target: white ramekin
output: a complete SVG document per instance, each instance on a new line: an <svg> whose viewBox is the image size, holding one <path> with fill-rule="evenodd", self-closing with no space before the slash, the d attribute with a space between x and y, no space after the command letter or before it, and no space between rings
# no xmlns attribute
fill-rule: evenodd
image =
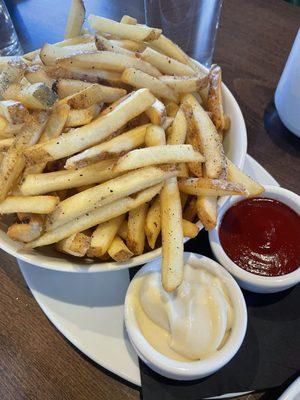
<svg viewBox="0 0 300 400"><path fill-rule="evenodd" d="M219 235L219 228L224 214L233 204L243 199L243 197L240 196L236 197L231 197L230 201L221 208L219 212L217 225L214 230L210 231L209 236L210 243L213 253L218 260L235 278L241 287L250 291L260 293L270 293L282 291L300 282L300 268L288 274L274 277L269 277L253 274L241 268L231 260L225 252L220 242ZM265 192L259 196L274 199L280 201L290 207L300 215L300 197L294 193L281 187L265 185Z"/></svg>
<svg viewBox="0 0 300 400"><path fill-rule="evenodd" d="M135 276L128 288L125 300L125 325L131 342L138 355L151 369L164 376L172 379L181 380L191 380L205 377L217 371L230 361L239 349L243 341L245 335L247 324L247 311L243 295L238 285L228 272L220 265L214 261L201 255L192 253L185 253L185 264L187 262L195 268L204 269L217 276L223 281L227 289L233 307L234 317L233 326L228 339L224 346L212 356L204 360L187 362L177 361L159 353L144 337L139 327L136 317L133 296L137 287L137 280L152 271L160 271L161 263L161 259L152 261L144 266Z"/></svg>

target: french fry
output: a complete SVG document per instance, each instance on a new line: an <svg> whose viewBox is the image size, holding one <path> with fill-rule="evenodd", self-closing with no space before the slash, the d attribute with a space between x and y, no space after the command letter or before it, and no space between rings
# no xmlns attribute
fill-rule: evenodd
<svg viewBox="0 0 300 400"><path fill-rule="evenodd" d="M45 127L39 141L41 143L47 142L47 141L57 137L61 134L64 127L68 118L70 110L69 106L65 104L60 104L62 105L57 104L52 110L50 114Z"/></svg>
<svg viewBox="0 0 300 400"><path fill-rule="evenodd" d="M13 100L21 102L24 106L30 109L37 110L46 110L53 106L54 103L57 99L57 95L44 83L40 82L24 86L16 83L9 86L3 95L3 98L9 100Z"/></svg>
<svg viewBox="0 0 300 400"><path fill-rule="evenodd" d="M217 178L224 174L224 170L226 170L226 162L222 145L220 138L213 123L199 103L197 101L193 95L185 95L183 101L183 107L191 133L197 137L201 146L202 153L205 157L205 167L206 173L209 178Z"/></svg>
<svg viewBox="0 0 300 400"><path fill-rule="evenodd" d="M156 50L184 64L189 64L190 58L185 54L181 48L169 39L167 38L162 34L161 34L158 39L155 40L147 44Z"/></svg>
<svg viewBox="0 0 300 400"><path fill-rule="evenodd" d="M55 191L77 187L78 188L84 185L90 185L103 182L116 176L116 174L112 171L114 163L114 160L105 160L82 168L71 170L63 170L54 172L30 174L25 177L20 187L20 192L24 195L32 195L43 194Z"/></svg>
<svg viewBox="0 0 300 400"><path fill-rule="evenodd" d="M161 72L168 75L185 76L191 76L195 74L192 68L187 65L167 56L148 47L141 54L141 58L146 61L153 65Z"/></svg>
<svg viewBox="0 0 300 400"><path fill-rule="evenodd" d="M7 63L2 70L0 74L0 99L9 87L9 86L15 82L19 81L24 75L24 73L26 69L26 63L20 58L16 58L14 59L7 62Z"/></svg>
<svg viewBox="0 0 300 400"><path fill-rule="evenodd" d="M127 220L123 220L122 224L121 224L117 233L122 239L126 241L127 240L128 226Z"/></svg>
<svg viewBox="0 0 300 400"><path fill-rule="evenodd" d="M192 121L190 121L189 126L187 130L187 134L186 141L187 143L192 145L194 150L200 152L202 148L200 144L200 140L198 135L196 135L194 130L195 128ZM188 168L191 173L192 174L197 177L202 177L203 175L203 164L198 162L194 163L188 163Z"/></svg>
<svg viewBox="0 0 300 400"><path fill-rule="evenodd" d="M144 229L146 218L148 207L148 203L145 203L135 208L130 210L128 216L128 223L127 240L126 242L128 247L133 254L138 255L142 254L144 250L145 242L145 229Z"/></svg>
<svg viewBox="0 0 300 400"><path fill-rule="evenodd" d="M149 207L145 221L145 232L147 239L149 245L151 249L155 248L156 241L158 236L159 236L161 229L161 211L160 198L158 195Z"/></svg>
<svg viewBox="0 0 300 400"><path fill-rule="evenodd" d="M75 56L77 54L86 54L94 52L97 50L96 46L94 42L89 42L85 43L62 47L58 47L54 45L51 45L47 43L42 47L39 55L41 60L44 65L48 66L55 65L57 60L67 57Z"/></svg>
<svg viewBox="0 0 300 400"><path fill-rule="evenodd" d="M165 83L178 93L190 93L195 92L201 90L207 86L208 79L207 76L169 76L165 75L158 78Z"/></svg>
<svg viewBox="0 0 300 400"><path fill-rule="evenodd" d="M92 83L108 83L114 85L121 84L121 73L112 71L97 70L91 69L87 69L71 66L73 65L69 65L64 67L52 67L47 69L47 73L51 78L58 79L70 79L83 80Z"/></svg>
<svg viewBox="0 0 300 400"><path fill-rule="evenodd" d="M66 223L75 218L85 213L89 213L94 209L114 201L123 197L131 195L150 186L157 184L175 175L176 171L172 170L164 171L159 168L154 167L150 167L130 172L126 174L112 179L85 191L74 195L66 199L59 204L54 212L48 216L47 229L51 230Z"/></svg>
<svg viewBox="0 0 300 400"><path fill-rule="evenodd" d="M122 172L151 165L186 162L200 161L204 160L203 156L199 153L193 150L192 146L188 145L166 145L164 146L155 146L141 149L133 150L128 153L119 159L114 167L114 171L118 172Z"/></svg>
<svg viewBox="0 0 300 400"><path fill-rule="evenodd" d="M110 44L114 46L120 47L131 51L134 52L139 52L144 50L146 46L144 43L131 40L121 39L109 39Z"/></svg>
<svg viewBox="0 0 300 400"><path fill-rule="evenodd" d="M249 198L250 197L257 196L263 193L264 191L264 187L245 174L237 167L227 158L227 165L228 181L231 182L241 184L244 186L248 193Z"/></svg>
<svg viewBox="0 0 300 400"><path fill-rule="evenodd" d="M159 126L155 125L150 125L147 129L145 137L145 145L148 147L157 146L161 146L166 144L165 132L163 128Z"/></svg>
<svg viewBox="0 0 300 400"><path fill-rule="evenodd" d="M133 149L143 145L145 141L145 137L146 131L150 124L146 124L133 129L119 135L115 137L108 141L102 143L98 145L92 147L68 159L65 165L65 169L72 169L84 166L102 159L111 158L121 155Z"/></svg>
<svg viewBox="0 0 300 400"><path fill-rule="evenodd" d="M118 262L124 262L126 261L134 255L129 249L124 242L119 236L115 236L108 250L108 253L112 259Z"/></svg>
<svg viewBox="0 0 300 400"><path fill-rule="evenodd" d="M83 90L92 85L91 83L79 80L69 79L59 79L55 84L55 89L60 99L61 99L79 92ZM101 90L102 94L102 101L106 103L111 103L116 101L126 95L126 91L124 89L108 87L103 85L97 84L96 88L97 86Z"/></svg>
<svg viewBox="0 0 300 400"><path fill-rule="evenodd" d="M58 203L58 198L53 196L8 196L5 200L0 203L0 214L6 214L22 212L24 213L47 214L52 212Z"/></svg>
<svg viewBox="0 0 300 400"><path fill-rule="evenodd" d="M115 237L123 221L124 221L125 216L124 214L117 217L111 219L103 223L98 225L91 237L91 241L89 249L87 255L90 257L101 257L107 252Z"/></svg>
<svg viewBox="0 0 300 400"><path fill-rule="evenodd" d="M0 101L0 116L4 118L8 123L13 125L22 124L25 122L28 116L28 111L24 106L23 104L17 101L11 100L2 100L4 101ZM2 128L1 131L3 130Z"/></svg>
<svg viewBox="0 0 300 400"><path fill-rule="evenodd" d="M179 105L174 102L166 100L164 100L164 103L166 108L167 116L170 117L175 117L179 109Z"/></svg>
<svg viewBox="0 0 300 400"><path fill-rule="evenodd" d="M120 21L120 23L122 23L132 25L136 25L137 23L137 19L132 17L128 15L123 15L123 16Z"/></svg>
<svg viewBox="0 0 300 400"><path fill-rule="evenodd" d="M174 119L170 133L170 134L167 139L167 143L171 145L177 145L184 144L186 139L187 129L187 122L183 111L180 107L174 118Z"/></svg>
<svg viewBox="0 0 300 400"><path fill-rule="evenodd" d="M49 77L42 65L33 65L28 67L27 68L24 77L32 84L41 82L46 84L50 89L55 81L53 78Z"/></svg>
<svg viewBox="0 0 300 400"><path fill-rule="evenodd" d="M38 238L42 234L43 228L43 218L41 215L33 214L26 214L26 218L22 218L21 223L15 223L10 226L7 231L7 236L14 240L26 243L30 242Z"/></svg>
<svg viewBox="0 0 300 400"><path fill-rule="evenodd" d="M199 229L197 225L187 220L183 219L182 218L182 222L183 236L185 237L194 238L198 235Z"/></svg>
<svg viewBox="0 0 300 400"><path fill-rule="evenodd" d="M126 49L115 44L111 43L111 41L102 36L96 34L95 38L95 42L96 46L99 51L110 51L115 53L122 54L133 57L135 57L135 52Z"/></svg>
<svg viewBox="0 0 300 400"><path fill-rule="evenodd" d="M215 64L211 66L209 74L209 89L207 103L207 110L213 114L211 118L217 130L219 129L223 130L225 127L225 117L223 108L222 91L222 83L221 68Z"/></svg>
<svg viewBox="0 0 300 400"><path fill-rule="evenodd" d="M85 15L85 9L84 2L81 0L72 0L71 6L68 17L65 35L64 35L66 39L78 36L81 34L82 26L84 21Z"/></svg>
<svg viewBox="0 0 300 400"><path fill-rule="evenodd" d="M147 87L155 96L165 98L177 102L178 100L177 94L166 84L160 80L140 70L133 68L126 68L122 75L121 79L124 83L128 84L136 88L142 88Z"/></svg>
<svg viewBox="0 0 300 400"><path fill-rule="evenodd" d="M5 131L6 126L7 128L8 123L6 119L2 116L0 116L0 132L3 131Z"/></svg>
<svg viewBox="0 0 300 400"><path fill-rule="evenodd" d="M91 107L80 109L71 109L68 115L68 117L65 124L65 128L68 127L77 127L88 124L99 114L100 110L100 106L98 104L94 104L90 106Z"/></svg>
<svg viewBox="0 0 300 400"><path fill-rule="evenodd" d="M158 194L162 187L162 184L158 184L142 191L134 197L125 197L107 205L94 210L87 214L82 215L78 219L72 220L70 222L51 231L46 233L37 239L27 244L24 248L33 248L55 243L71 235L97 225L127 212L131 209L138 207L140 205L150 201L154 196Z"/></svg>
<svg viewBox="0 0 300 400"><path fill-rule="evenodd" d="M76 233L67 238L64 239L60 241L56 244L56 250L63 253L72 255L78 257L84 257L89 249L90 241L91 240L89 236L85 234L80 232L81 233Z"/></svg>
<svg viewBox="0 0 300 400"><path fill-rule="evenodd" d="M187 205L184 209L183 213L183 217L184 219L189 221L192 222L194 221L197 214L197 198L193 197L194 198L191 198ZM183 193L182 191L181 194Z"/></svg>
<svg viewBox="0 0 300 400"><path fill-rule="evenodd" d="M198 196L196 204L198 218L203 225L205 229L205 230L209 231L215 228L215 227L217 223L217 212L218 208L217 201L217 197Z"/></svg>
<svg viewBox="0 0 300 400"><path fill-rule="evenodd" d="M162 235L162 284L164 289L169 292L173 291L181 284L183 277L183 239L182 216L181 202L176 177L167 180L165 183L160 195L161 205L161 221L162 225L161 229Z"/></svg>
<svg viewBox="0 0 300 400"><path fill-rule="evenodd" d="M145 112L146 114L149 118L152 124L160 126L162 126L165 124L167 116L166 111L165 105L159 100L157 99L153 104L152 106L148 108Z"/></svg>
<svg viewBox="0 0 300 400"><path fill-rule="evenodd" d="M121 23L101 17L93 15L89 15L88 21L91 27L97 31L111 34L123 39L127 39L137 41L152 41L158 38L161 33L161 29L153 28L142 25L134 24L136 25L130 25L123 23Z"/></svg>
<svg viewBox="0 0 300 400"><path fill-rule="evenodd" d="M101 89L100 85L95 84L91 84L91 85L78 92L59 100L58 104L67 104L74 109L78 109L87 108L95 104L100 104L103 100L103 93Z"/></svg>
<svg viewBox="0 0 300 400"><path fill-rule="evenodd" d="M155 102L155 97L146 89L141 89L133 93L109 113L105 116L99 117L89 124L82 127L78 128L71 132L61 135L59 139L55 139L39 145L31 147L25 151L25 155L31 162L35 162L59 159L77 153L102 141L129 121L139 115Z"/></svg>
<svg viewBox="0 0 300 400"><path fill-rule="evenodd" d="M63 58L57 60L57 65L65 67L71 65L76 66L81 68L116 71L117 72L122 72L128 68L134 68L142 71L149 74L150 76L157 77L161 75L158 69L153 66L149 63L142 60L140 58L128 56L129 55L115 53L108 51L100 51L89 54L80 54Z"/></svg>
<svg viewBox="0 0 300 400"><path fill-rule="evenodd" d="M0 152L2 152L8 150L11 145L13 144L14 140L13 138L9 138L5 139L1 139L0 142Z"/></svg>
<svg viewBox="0 0 300 400"><path fill-rule="evenodd" d="M210 196L214 197L230 195L242 195L246 196L247 192L244 186L238 183L234 183L219 179L201 178L189 178L187 179L183 179L178 183L180 191L182 191L185 193L198 196Z"/></svg>

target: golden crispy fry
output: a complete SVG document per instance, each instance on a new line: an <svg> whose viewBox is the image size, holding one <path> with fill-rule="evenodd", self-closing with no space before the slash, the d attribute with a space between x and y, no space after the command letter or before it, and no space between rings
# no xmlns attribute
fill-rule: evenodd
<svg viewBox="0 0 300 400"><path fill-rule="evenodd" d="M51 140L44 144L37 145L26 150L25 154L28 159L34 162L59 159L77 153L102 141L115 131L123 126L129 121L139 115L152 104L155 100L154 96L146 89L141 89L133 93L108 114L104 117L100 116L88 125L78 128L71 132L61 135L59 139Z"/></svg>
<svg viewBox="0 0 300 400"><path fill-rule="evenodd" d="M90 185L103 182L116 176L117 175L113 171L114 160L105 160L82 168L71 170L63 170L54 172L30 174L25 177L20 187L20 190L23 195L33 195L49 193L49 192L77 187L81 187L84 185Z"/></svg>
<svg viewBox="0 0 300 400"><path fill-rule="evenodd" d="M165 98L177 102L178 100L177 94L166 84L158 79L140 70L133 68L127 68L123 73L121 79L124 83L128 84L136 88L142 88L147 87L155 96Z"/></svg>
<svg viewBox="0 0 300 400"><path fill-rule="evenodd" d="M228 181L235 183L242 184L248 192L248 196L257 196L264 192L264 187L245 174L228 159L227 160L227 165Z"/></svg>
<svg viewBox="0 0 300 400"><path fill-rule="evenodd" d="M187 205L184 209L183 214L183 218L191 222L193 222L194 221L197 214L197 198L193 197L194 198L191 198ZM182 195L182 192L181 193Z"/></svg>
<svg viewBox="0 0 300 400"><path fill-rule="evenodd" d="M14 140L13 138L9 138L5 139L1 139L0 142L0 152L2 152L8 150L11 145L13 144Z"/></svg>
<svg viewBox="0 0 300 400"><path fill-rule="evenodd" d="M144 203L136 208L130 210L128 216L128 221L127 240L126 242L128 247L132 252L133 254L138 255L142 254L144 250L145 242L145 224L148 207L148 203Z"/></svg>
<svg viewBox="0 0 300 400"><path fill-rule="evenodd" d="M127 240L128 226L127 220L124 220L121 225L118 231L118 236L119 236L124 240L126 241Z"/></svg>
<svg viewBox="0 0 300 400"><path fill-rule="evenodd" d="M122 39L109 39L110 44L113 46L115 46L123 48L129 50L133 52L139 52L144 50L146 46L144 43L130 40Z"/></svg>
<svg viewBox="0 0 300 400"><path fill-rule="evenodd" d="M108 250L108 253L112 259L118 262L124 262L126 261L134 255L129 249L120 237L117 234L113 240Z"/></svg>
<svg viewBox="0 0 300 400"><path fill-rule="evenodd" d="M159 100L157 99L153 104L152 106L148 108L145 112L146 114L149 118L152 124L160 126L162 126L165 124L167 116L166 111L165 105Z"/></svg>
<svg viewBox="0 0 300 400"><path fill-rule="evenodd" d="M165 145L166 143L165 132L163 128L159 126L154 125L150 125L147 129L145 137L145 143L146 147L158 146Z"/></svg>
<svg viewBox="0 0 300 400"><path fill-rule="evenodd" d="M137 41L152 41L158 38L161 33L161 29L153 28L142 25L134 24L136 25L129 25L124 23L120 23L115 21L94 15L89 15L88 21L91 27L97 31L111 34L123 39L127 39Z"/></svg>
<svg viewBox="0 0 300 400"><path fill-rule="evenodd" d="M8 123L14 125L23 124L26 120L28 117L28 110L25 108L23 104L17 101L11 100L2 100L4 101L0 101L0 116L4 118ZM2 127L1 131L5 129L3 128Z"/></svg>
<svg viewBox="0 0 300 400"><path fill-rule="evenodd" d="M22 242L27 243L36 239L42 234L43 228L43 218L41 215L31 214L27 214L21 219L21 223L15 223L10 226L7 231L7 235L13 240Z"/></svg>
<svg viewBox="0 0 300 400"><path fill-rule="evenodd" d="M199 153L193 150L192 146L188 145L166 145L164 146L154 146L146 148L134 150L131 151L119 159L114 167L114 171L121 172L148 166L151 165L187 162L200 161L204 160L203 156Z"/></svg>
<svg viewBox="0 0 300 400"><path fill-rule="evenodd" d="M72 169L88 165L102 159L111 158L121 155L133 149L143 145L145 141L145 136L147 128L150 124L146 124L133 129L119 135L106 142L102 142L101 144L94 146L74 156L69 158L66 163L65 168Z"/></svg>
<svg viewBox="0 0 300 400"><path fill-rule="evenodd" d="M181 284L183 277L183 239L182 216L181 202L176 177L173 177L166 181L160 195L161 204L162 242L162 284L165 290L169 292L174 290Z"/></svg>
<svg viewBox="0 0 300 400"><path fill-rule="evenodd" d="M167 116L170 117L175 117L179 109L179 105L172 101L166 100L164 100L164 103L166 108Z"/></svg>
<svg viewBox="0 0 300 400"><path fill-rule="evenodd" d="M88 124L89 123L99 114L100 110L100 106L98 104L94 104L90 106L91 107L80 109L71 109L68 116L67 120L65 124L65 127L77 127Z"/></svg>
<svg viewBox="0 0 300 400"><path fill-rule="evenodd" d="M149 47L147 47L141 55L141 58L155 66L161 72L165 74L171 75L182 76L190 76L194 75L193 69L187 65L180 62L161 53L154 50Z"/></svg>
<svg viewBox="0 0 300 400"><path fill-rule="evenodd" d="M107 252L119 229L124 220L125 216L124 214L98 225L96 229L93 233L91 237L91 241L89 249L87 255L90 257L101 257Z"/></svg>
<svg viewBox="0 0 300 400"><path fill-rule="evenodd" d="M120 23L122 23L132 25L136 25L137 23L137 19L132 17L128 15L123 15L123 16L120 21Z"/></svg>
<svg viewBox="0 0 300 400"><path fill-rule="evenodd" d="M5 131L6 126L7 128L8 123L6 119L2 116L0 114L0 132L3 131Z"/></svg>
<svg viewBox="0 0 300 400"><path fill-rule="evenodd" d="M91 85L78 92L59 100L58 104L67 104L71 107L78 109L87 108L94 104L100 104L103 100L103 93L101 89L100 85L95 84L91 84Z"/></svg>
<svg viewBox="0 0 300 400"><path fill-rule="evenodd" d="M60 241L56 244L56 250L63 253L72 255L78 257L84 257L89 249L90 241L91 240L89 236L83 233L75 233L69 237L64 239Z"/></svg>
<svg viewBox="0 0 300 400"><path fill-rule="evenodd" d="M165 75L158 78L161 80L169 86L178 93L190 93L195 92L204 88L207 87L208 79L209 78L205 75L187 76L181 76Z"/></svg>
<svg viewBox="0 0 300 400"><path fill-rule="evenodd" d="M182 220L182 225L183 233L184 237L194 238L198 235L199 229L197 225L187 220L183 219Z"/></svg>
<svg viewBox="0 0 300 400"><path fill-rule="evenodd" d="M66 79L59 79L55 84L55 89L60 99L61 99L79 92L86 88L91 86L92 84L88 82L80 81L82 80ZM126 95L126 91L124 89L108 87L103 85L97 84L97 87L101 90L102 94L102 101L106 103L111 103L116 101Z"/></svg>
<svg viewBox="0 0 300 400"><path fill-rule="evenodd" d="M186 142L192 145L195 151L201 152L202 147L200 144L200 140L198 135L195 135L194 125L192 125L192 121L191 120L187 131L187 133ZM203 164L198 162L194 163L188 163L188 168L193 175L197 177L202 177L203 175Z"/></svg>
<svg viewBox="0 0 300 400"><path fill-rule="evenodd" d="M134 68L142 71L150 75L150 76L157 77L161 75L158 69L157 69L149 63L144 61L139 58L126 55L122 54L115 53L108 51L100 51L89 54L80 54L63 58L57 60L57 65L64 67L72 65L77 67L89 69L108 70L112 71L121 72L128 68Z"/></svg>
<svg viewBox="0 0 300 400"><path fill-rule="evenodd" d="M21 212L26 213L47 214L52 212L58 203L58 198L54 196L8 196L5 200L0 203L0 214L5 214L16 213Z"/></svg>
<svg viewBox="0 0 300 400"><path fill-rule="evenodd" d="M44 65L35 65L37 64L27 67L24 77L32 84L41 82L45 84L46 84L50 89L55 81L53 78L49 77L43 66Z"/></svg>
<svg viewBox="0 0 300 400"><path fill-rule="evenodd" d="M171 128L170 135L168 136L167 143L171 145L175 145L184 144L186 139L187 129L187 122L183 111L180 107L176 114ZM197 151L199 151L198 148Z"/></svg>
<svg viewBox="0 0 300 400"><path fill-rule="evenodd" d="M162 184L158 184L142 191L134 197L125 197L107 205L96 209L88 214L85 214L74 220L49 232L47 232L35 241L29 243L24 248L34 248L57 242L73 234L84 230L104 222L127 212L131 209L135 208L142 204L150 201L162 188Z"/></svg>
<svg viewBox="0 0 300 400"><path fill-rule="evenodd" d="M222 91L222 83L221 68L215 64L211 66L209 74L209 89L207 101L207 110L212 114L211 118L217 130L219 129L223 130L225 127L225 117L223 108Z"/></svg>
<svg viewBox="0 0 300 400"><path fill-rule="evenodd" d="M184 192L188 194L199 196L210 196L214 197L230 195L247 195L247 191L243 185L229 182L224 180L219 179L201 178L189 178L180 180L179 185L179 189Z"/></svg>
<svg viewBox="0 0 300 400"><path fill-rule="evenodd" d="M45 43L43 47L42 47L39 55L42 62L45 66L55 65L56 61L65 57L69 57L73 56L77 54L87 54L93 52L97 50L96 46L94 42L88 42L86 43L78 44L69 46L59 47Z"/></svg>
<svg viewBox="0 0 300 400"><path fill-rule="evenodd" d="M220 138L213 123L212 122L205 111L197 101L193 95L185 95L183 101L183 107L188 123L189 129L192 135L195 135L199 140L202 152L205 157L205 167L206 173L209 178L217 178L222 175L226 169L226 162L222 145Z"/></svg>
<svg viewBox="0 0 300 400"><path fill-rule="evenodd" d="M48 230L56 228L85 213L89 213L94 209L126 196L132 195L132 194L151 186L159 183L175 175L176 171L172 170L168 171L164 171L159 168L153 167L148 167L136 171L132 171L119 177L110 180L85 191L74 195L61 202L53 213L49 216L47 226Z"/></svg>
<svg viewBox="0 0 300 400"><path fill-rule="evenodd" d="M158 39L155 40L147 44L149 45L149 46L162 53L180 62L185 64L189 64L190 58L184 52L181 48L169 39L167 38L162 34L161 34Z"/></svg>
<svg viewBox="0 0 300 400"><path fill-rule="evenodd" d="M159 236L161 229L161 211L160 198L158 195L150 206L148 211L147 214L145 222L145 232L150 248L154 250L156 242L158 236Z"/></svg>
<svg viewBox="0 0 300 400"><path fill-rule="evenodd" d="M206 230L209 231L215 228L217 221L217 212L218 208L217 201L217 197L198 196L196 205L197 209L197 214L200 221L203 225Z"/></svg>
<svg viewBox="0 0 300 400"><path fill-rule="evenodd" d="M72 0L72 2L68 17L65 35L64 35L66 39L75 37L80 35L85 16L85 9L84 2L81 0Z"/></svg>

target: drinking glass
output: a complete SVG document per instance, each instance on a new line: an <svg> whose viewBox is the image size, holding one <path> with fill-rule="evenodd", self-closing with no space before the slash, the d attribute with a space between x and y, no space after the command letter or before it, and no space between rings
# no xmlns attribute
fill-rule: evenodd
<svg viewBox="0 0 300 400"><path fill-rule="evenodd" d="M3 0L0 0L0 56L8 56L18 54L22 54L22 49L19 42L17 35L10 17L9 13Z"/></svg>
<svg viewBox="0 0 300 400"><path fill-rule="evenodd" d="M215 42L216 32L217 32L222 2L222 0L144 0L144 8L146 24L150 26L161 28L166 36L176 43L191 57L197 60L207 67L211 66Z"/></svg>

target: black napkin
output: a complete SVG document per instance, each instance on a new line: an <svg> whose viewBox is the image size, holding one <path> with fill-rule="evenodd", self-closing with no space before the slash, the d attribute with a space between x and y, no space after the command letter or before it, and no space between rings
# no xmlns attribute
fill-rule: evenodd
<svg viewBox="0 0 300 400"><path fill-rule="evenodd" d="M257 294L245 291L244 294L248 309L248 325L245 339L238 353L228 364L219 371L209 377L195 381L183 382L164 378L151 370L140 359L140 368L143 400L153 399L158 400L173 400L177 399L196 400L231 393L243 392L255 390L264 390L282 385L286 382L295 378L299 375L300 361L300 285L293 288L277 294ZM203 231L194 239L185 244L185 250L205 255L213 259L210 248L207 234ZM131 271L131 278L136 271Z"/></svg>

